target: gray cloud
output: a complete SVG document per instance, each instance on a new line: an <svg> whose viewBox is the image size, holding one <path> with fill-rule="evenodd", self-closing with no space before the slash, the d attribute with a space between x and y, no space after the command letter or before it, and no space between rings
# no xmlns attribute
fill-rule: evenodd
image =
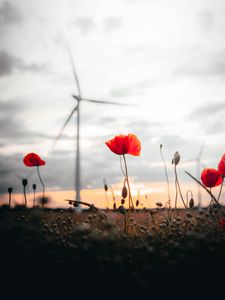
<svg viewBox="0 0 225 300"><path fill-rule="evenodd" d="M95 27L95 23L93 18L91 17L78 17L80 18L76 18L75 22L75 26L79 29L82 34L89 34Z"/></svg>
<svg viewBox="0 0 225 300"><path fill-rule="evenodd" d="M1 101L0 104L0 126L1 130L0 143L4 146L11 143L16 144L24 144L22 143L30 144L38 140L51 139L53 140L54 137L41 132L32 131L28 128L23 119L20 118L19 115L25 104L24 100L19 99L15 100Z"/></svg>
<svg viewBox="0 0 225 300"><path fill-rule="evenodd" d="M13 24L20 24L22 21L22 17L20 13L17 8L16 8L9 2L6 1L2 3L0 7L0 26L5 26Z"/></svg>
<svg viewBox="0 0 225 300"><path fill-rule="evenodd" d="M110 92L110 96L117 98L126 97L127 97L133 94L133 91L129 88L131 87L119 87L121 88L117 87L119 88L113 88Z"/></svg>
<svg viewBox="0 0 225 300"><path fill-rule="evenodd" d="M225 101L218 101L214 102L209 102L205 104L200 106L193 111L189 114L189 119L192 120L197 121L205 131L205 134L208 135L212 134L213 136L220 135L224 135L225 120L224 116L225 114Z"/></svg>
<svg viewBox="0 0 225 300"><path fill-rule="evenodd" d="M202 29L205 31L209 31L213 27L215 20L215 16L213 12L208 10L203 10L205 11L201 11L198 15L198 20Z"/></svg>
<svg viewBox="0 0 225 300"><path fill-rule="evenodd" d="M180 76L201 77L224 77L225 75L225 50L221 50L213 53L201 53L195 54L190 57L184 62L179 65L176 69L174 73L175 76Z"/></svg>
<svg viewBox="0 0 225 300"><path fill-rule="evenodd" d="M212 115L215 116L215 114L224 114L225 110L225 101L218 101L216 102L210 102L203 105L197 108L189 115L191 119L198 119L203 118L205 119Z"/></svg>
<svg viewBox="0 0 225 300"><path fill-rule="evenodd" d="M20 58L9 54L4 51L0 51L0 77L11 75L15 70L27 71L36 72L42 71L44 67L43 65L33 64L28 64L26 63Z"/></svg>
<svg viewBox="0 0 225 300"><path fill-rule="evenodd" d="M108 17L103 20L104 30L108 32L114 31L115 30L121 27L123 23L122 20L122 18L115 16L110 16Z"/></svg>

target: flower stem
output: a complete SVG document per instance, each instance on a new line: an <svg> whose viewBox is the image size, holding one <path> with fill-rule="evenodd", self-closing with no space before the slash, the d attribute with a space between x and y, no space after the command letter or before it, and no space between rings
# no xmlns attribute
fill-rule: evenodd
<svg viewBox="0 0 225 300"><path fill-rule="evenodd" d="M25 208L27 206L27 202L26 191L26 187L24 186L23 190L25 203Z"/></svg>
<svg viewBox="0 0 225 300"><path fill-rule="evenodd" d="M11 205L11 193L9 193L9 208Z"/></svg>
<svg viewBox="0 0 225 300"><path fill-rule="evenodd" d="M131 205L134 207L131 193L130 188L128 173L127 165L125 155L123 155L124 163L125 167L125 171L128 188L129 194L129 212L130 210Z"/></svg>
<svg viewBox="0 0 225 300"><path fill-rule="evenodd" d="M164 167L165 175L167 183L168 199L169 209L171 208L171 204L170 191L169 181L167 169L166 163L162 152L162 147L160 147L160 154L164 164Z"/></svg>
<svg viewBox="0 0 225 300"><path fill-rule="evenodd" d="M177 174L176 165L175 166L175 174L176 180L180 195L182 201L185 208L186 210L187 208L187 207L183 198L182 191L181 193L181 188L179 183Z"/></svg>
<svg viewBox="0 0 225 300"><path fill-rule="evenodd" d="M33 207L35 207L35 191L34 189L33 196Z"/></svg>
<svg viewBox="0 0 225 300"><path fill-rule="evenodd" d="M220 188L220 190L217 201L219 202L222 191L223 188L224 178L223 176L222 182Z"/></svg>
<svg viewBox="0 0 225 300"><path fill-rule="evenodd" d="M40 175L39 166L37 166L37 170L38 176L42 185L43 189L43 198L45 198L45 186Z"/></svg>

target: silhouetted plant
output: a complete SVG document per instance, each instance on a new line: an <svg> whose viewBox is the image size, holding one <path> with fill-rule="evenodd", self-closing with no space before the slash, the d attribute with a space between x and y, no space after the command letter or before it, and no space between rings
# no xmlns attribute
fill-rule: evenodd
<svg viewBox="0 0 225 300"><path fill-rule="evenodd" d="M26 191L26 187L28 183L28 180L26 179L22 179L23 190L24 198L25 203L24 201L25 208L27 205L27 200Z"/></svg>
<svg viewBox="0 0 225 300"><path fill-rule="evenodd" d="M26 155L23 160L24 164L28 167L37 167L37 173L43 188L43 193L42 197L45 198L45 186L41 177L39 167L44 165L46 164L45 161L40 158L37 154L33 153L30 153Z"/></svg>
<svg viewBox="0 0 225 300"><path fill-rule="evenodd" d="M8 188L9 200L9 208L11 205L11 199L13 188L11 187Z"/></svg>
<svg viewBox="0 0 225 300"><path fill-rule="evenodd" d="M36 187L37 188L36 184L34 184L32 185L33 193L33 207L35 207L36 203L35 202L36 198L35 200Z"/></svg>
<svg viewBox="0 0 225 300"><path fill-rule="evenodd" d="M178 178L177 171L177 166L180 161L180 156L178 152L175 152L174 156L172 160L172 164L174 164L175 181L175 187L176 191L175 200L175 208L177 212L177 204L178 192L179 192L181 199L185 208L187 209L187 207L184 200L181 189Z"/></svg>

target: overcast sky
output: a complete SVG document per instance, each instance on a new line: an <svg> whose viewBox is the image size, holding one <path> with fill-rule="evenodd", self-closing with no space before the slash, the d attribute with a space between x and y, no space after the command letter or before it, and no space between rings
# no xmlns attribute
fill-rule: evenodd
<svg viewBox="0 0 225 300"><path fill-rule="evenodd" d="M225 38L225 2L221 0L208 1L204 0L111 0L50 0L40 1L36 0L0 1L0 170L1 194L10 185L19 186L20 178L28 176L33 171L23 166L22 159L27 152L38 152L47 164L41 171L49 190L73 189L74 183L75 116L65 131L65 135L57 144L53 153L49 154L53 140L58 133L65 119L75 104L71 95L77 92L65 44L70 44L80 82L83 95L92 99L107 100L137 105L128 107L82 103L81 112L82 184L84 188L96 188L102 186L102 178L106 177L110 183L119 182L122 178L118 158L105 147L104 142L117 134L135 133L142 142L142 153L140 157L129 157L130 175L138 182L154 182L165 181L158 146L163 143L165 156L169 166L174 152L179 151L181 155L180 175L183 181L189 180L183 174L184 168L195 174L195 162L189 163L184 162L197 156L201 146L205 141L205 146L202 158L203 163L210 167L216 167L219 159L225 151ZM172 181L172 168L170 174Z"/></svg>

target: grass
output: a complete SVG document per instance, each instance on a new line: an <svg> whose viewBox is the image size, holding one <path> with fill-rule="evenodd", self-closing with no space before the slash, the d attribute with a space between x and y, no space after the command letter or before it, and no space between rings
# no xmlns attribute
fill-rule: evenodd
<svg viewBox="0 0 225 300"><path fill-rule="evenodd" d="M170 216L165 208L159 208L152 210L137 210L131 213L129 226L125 234L124 229L124 216L116 211L101 211L90 209L78 214L69 209L63 210L42 209L38 208L30 209L20 206L11 209L3 205L0 210L0 228L1 254L2 262L1 269L4 274L10 273L10 277L19 276L21 270L26 270L26 279L28 274L33 275L42 274L43 280L47 282L57 274L65 281L68 276L73 278L78 284L91 285L99 284L105 287L118 286L122 285L124 289L134 286L139 288L149 286L159 278L167 278L176 280L181 276L193 274L214 274L225 267L225 232L219 227L216 208L212 211L203 210L199 212L195 209L187 213L186 210L170 211Z"/></svg>

